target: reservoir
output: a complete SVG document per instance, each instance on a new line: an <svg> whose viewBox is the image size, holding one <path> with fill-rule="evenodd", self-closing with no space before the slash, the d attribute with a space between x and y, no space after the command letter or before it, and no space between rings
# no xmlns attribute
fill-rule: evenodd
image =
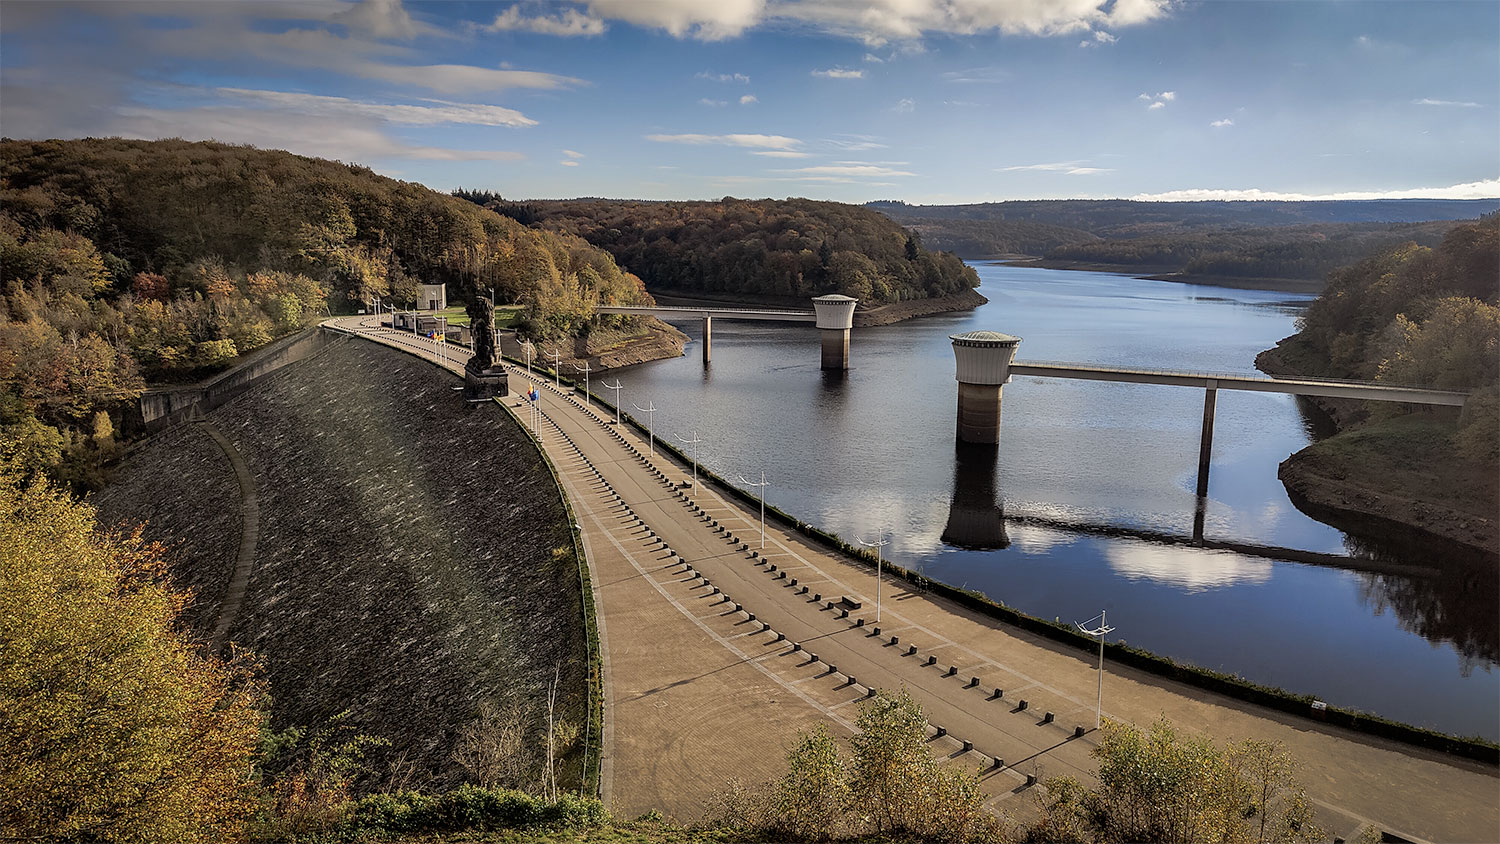
<svg viewBox="0 0 1500 844"><path fill-rule="evenodd" d="M1107 608L1116 639L1175 659L1394 719L1455 734L1500 738L1500 637L1494 565L1463 565L1344 533L1298 512L1276 476L1277 464L1312 440L1319 423L1288 395L1220 390L1203 538L1237 550L1194 546L1195 484L1202 389L1017 376L1005 389L1000 446L991 451L956 449L954 360L949 334L987 329L1021 336L1017 359L1254 374L1254 355L1292 333L1309 297L1137 279L1111 274L977 264L987 305L976 310L853 330L850 371L842 378L819 371L819 334L811 325L714 321L714 362L706 367L692 345L683 357L618 370L623 408L655 402L655 436L676 442L699 435L701 463L728 479L767 477L766 501L854 543L888 533L887 557L936 579L975 590L1035 616L1083 622ZM1391 573L1383 564L1436 569L1423 574ZM678 326L698 340L695 320Z"/></svg>

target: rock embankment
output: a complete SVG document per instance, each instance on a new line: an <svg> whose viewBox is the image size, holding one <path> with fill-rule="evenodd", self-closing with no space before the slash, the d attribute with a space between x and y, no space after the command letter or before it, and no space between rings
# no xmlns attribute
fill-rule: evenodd
<svg viewBox="0 0 1500 844"><path fill-rule="evenodd" d="M208 416L244 459L254 477L260 512L260 536L248 587L228 637L261 659L271 690L273 727L318 727L340 713L354 730L391 741L374 766L402 758L417 769L413 786L443 787L458 782L462 773L452 756L460 732L487 702L503 710L513 702L536 713L556 670L561 670L562 716L582 726L585 715L586 647L577 562L554 480L523 432L499 406L464 404L452 375L394 350L350 339L269 377ZM222 594L238 541L236 482L219 450L200 432L180 427L164 433L132 457L118 483L106 491L112 515L152 519L154 534L193 552L184 557L190 579L220 581L202 595Z"/></svg>
<svg viewBox="0 0 1500 844"><path fill-rule="evenodd" d="M853 324L857 327L886 325L914 318L948 312L972 310L990 301L976 290L971 289L943 297L908 300L864 310L856 310Z"/></svg>
<svg viewBox="0 0 1500 844"><path fill-rule="evenodd" d="M1340 433L1296 452L1280 464L1277 472L1293 503L1313 517L1354 533L1414 547L1429 539L1458 546L1453 552L1463 556L1500 554L1500 519L1496 519L1497 480L1455 454L1447 441L1453 426L1432 414L1372 422L1366 402L1312 397L1307 400L1330 419ZM1319 374L1305 362L1295 335L1256 356L1256 367L1274 377L1315 377Z"/></svg>

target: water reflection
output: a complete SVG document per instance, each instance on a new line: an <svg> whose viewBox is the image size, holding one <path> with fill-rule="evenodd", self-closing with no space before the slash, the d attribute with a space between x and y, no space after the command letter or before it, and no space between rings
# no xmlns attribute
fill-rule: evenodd
<svg viewBox="0 0 1500 844"><path fill-rule="evenodd" d="M1391 609L1402 629L1434 642L1449 642L1459 654L1461 673L1467 678L1476 666L1488 671L1500 657L1500 622L1497 618L1495 596L1500 593L1500 579L1494 566L1472 566L1460 565L1431 579L1371 574L1362 574L1361 598L1377 615Z"/></svg>
<svg viewBox="0 0 1500 844"><path fill-rule="evenodd" d="M967 550L996 550L1008 548L1011 543L1007 535L1002 503L996 483L998 446L958 442L956 446L953 488L948 520L941 537L943 544Z"/></svg>
<svg viewBox="0 0 1500 844"><path fill-rule="evenodd" d="M1132 579L1144 579L1175 586L1187 592L1195 592L1238 584L1259 584L1269 580L1273 570L1272 563L1229 552L1178 546L1166 547L1138 541L1120 541L1105 548L1105 557L1111 569L1122 576Z"/></svg>

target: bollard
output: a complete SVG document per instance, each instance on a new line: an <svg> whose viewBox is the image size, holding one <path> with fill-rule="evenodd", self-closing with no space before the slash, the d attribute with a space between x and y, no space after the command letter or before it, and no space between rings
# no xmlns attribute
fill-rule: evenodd
<svg viewBox="0 0 1500 844"><path fill-rule="evenodd" d="M907 655L915 655L917 652L917 647L914 645L909 646L907 651Z"/></svg>
<svg viewBox="0 0 1500 844"><path fill-rule="evenodd" d="M881 628L877 626L873 628L872 635L878 637L882 635Z"/></svg>
<svg viewBox="0 0 1500 844"><path fill-rule="evenodd" d="M957 672L956 666L949 666L945 676L955 676Z"/></svg>
<svg viewBox="0 0 1500 844"><path fill-rule="evenodd" d="M841 610L840 618L847 618L849 613L847 609L843 609L845 610Z"/></svg>
<svg viewBox="0 0 1500 844"><path fill-rule="evenodd" d="M936 737L942 737L947 735L947 730L943 727L936 727Z"/></svg>
<svg viewBox="0 0 1500 844"><path fill-rule="evenodd" d="M1028 707L1028 701L1024 699L1021 699L1018 704L1018 710L1026 710Z"/></svg>
<svg viewBox="0 0 1500 844"><path fill-rule="evenodd" d="M977 687L979 684L979 677L972 677L968 684L968 688Z"/></svg>
<svg viewBox="0 0 1500 844"><path fill-rule="evenodd" d="M791 586L797 586L798 584L798 578L791 578L790 583Z"/></svg>
<svg viewBox="0 0 1500 844"><path fill-rule="evenodd" d="M877 694L876 690L872 687L867 689L866 697L868 698L873 697Z"/></svg>
<svg viewBox="0 0 1500 844"><path fill-rule="evenodd" d="M936 660L935 656L928 656L926 664L930 666L936 664Z"/></svg>
<svg viewBox="0 0 1500 844"><path fill-rule="evenodd" d="M821 593L814 593L813 601L818 602L822 600Z"/></svg>
<svg viewBox="0 0 1500 844"><path fill-rule="evenodd" d="M1037 776L1028 774L1026 777L1026 786L1034 786L1037 781Z"/></svg>
<svg viewBox="0 0 1500 844"><path fill-rule="evenodd" d="M1086 731L1084 727L1080 725L1081 726L1076 726L1073 734L1075 738L1079 738L1084 736Z"/></svg>
<svg viewBox="0 0 1500 844"><path fill-rule="evenodd" d="M990 696L990 700L997 700L1003 697L1003 690L997 687Z"/></svg>
<svg viewBox="0 0 1500 844"><path fill-rule="evenodd" d="M771 564L767 571L774 572L778 570L778 566L775 564Z"/></svg>
<svg viewBox="0 0 1500 844"><path fill-rule="evenodd" d="M785 638L784 634L777 632L775 641L778 642L783 641Z"/></svg>
<svg viewBox="0 0 1500 844"><path fill-rule="evenodd" d="M801 651L802 647L799 643L793 643L792 652L797 652Z"/></svg>
<svg viewBox="0 0 1500 844"><path fill-rule="evenodd" d="M809 591L806 585L800 587L799 594L805 594Z"/></svg>
<svg viewBox="0 0 1500 844"><path fill-rule="evenodd" d="M756 621L756 616L752 613L747 613L747 621Z"/></svg>
<svg viewBox="0 0 1500 844"><path fill-rule="evenodd" d="M863 617L856 620L856 627L863 627L866 621ZM847 610L844 614L847 615Z"/></svg>
<svg viewBox="0 0 1500 844"><path fill-rule="evenodd" d="M991 770L997 770L1004 767L1004 760L998 757L992 759Z"/></svg>
<svg viewBox="0 0 1500 844"><path fill-rule="evenodd" d="M969 752L973 750L973 745L972 741L965 740L963 743L963 752Z"/></svg>
<svg viewBox="0 0 1500 844"><path fill-rule="evenodd" d="M1045 712L1044 716L1041 721L1041 723L1052 723L1054 720L1054 713L1049 711Z"/></svg>

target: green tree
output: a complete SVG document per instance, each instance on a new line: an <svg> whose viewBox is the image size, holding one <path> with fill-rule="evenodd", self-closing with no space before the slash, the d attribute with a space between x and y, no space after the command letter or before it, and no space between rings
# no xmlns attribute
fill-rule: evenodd
<svg viewBox="0 0 1500 844"><path fill-rule="evenodd" d="M253 755L263 719L255 704L261 694L245 664L213 659L179 634L174 622L188 596L165 583L161 548L143 543L138 532L126 537L101 531L91 508L74 502L44 481L20 482L13 452L0 469L0 828L19 839L40 841L215 842L236 838L254 806Z"/></svg>

